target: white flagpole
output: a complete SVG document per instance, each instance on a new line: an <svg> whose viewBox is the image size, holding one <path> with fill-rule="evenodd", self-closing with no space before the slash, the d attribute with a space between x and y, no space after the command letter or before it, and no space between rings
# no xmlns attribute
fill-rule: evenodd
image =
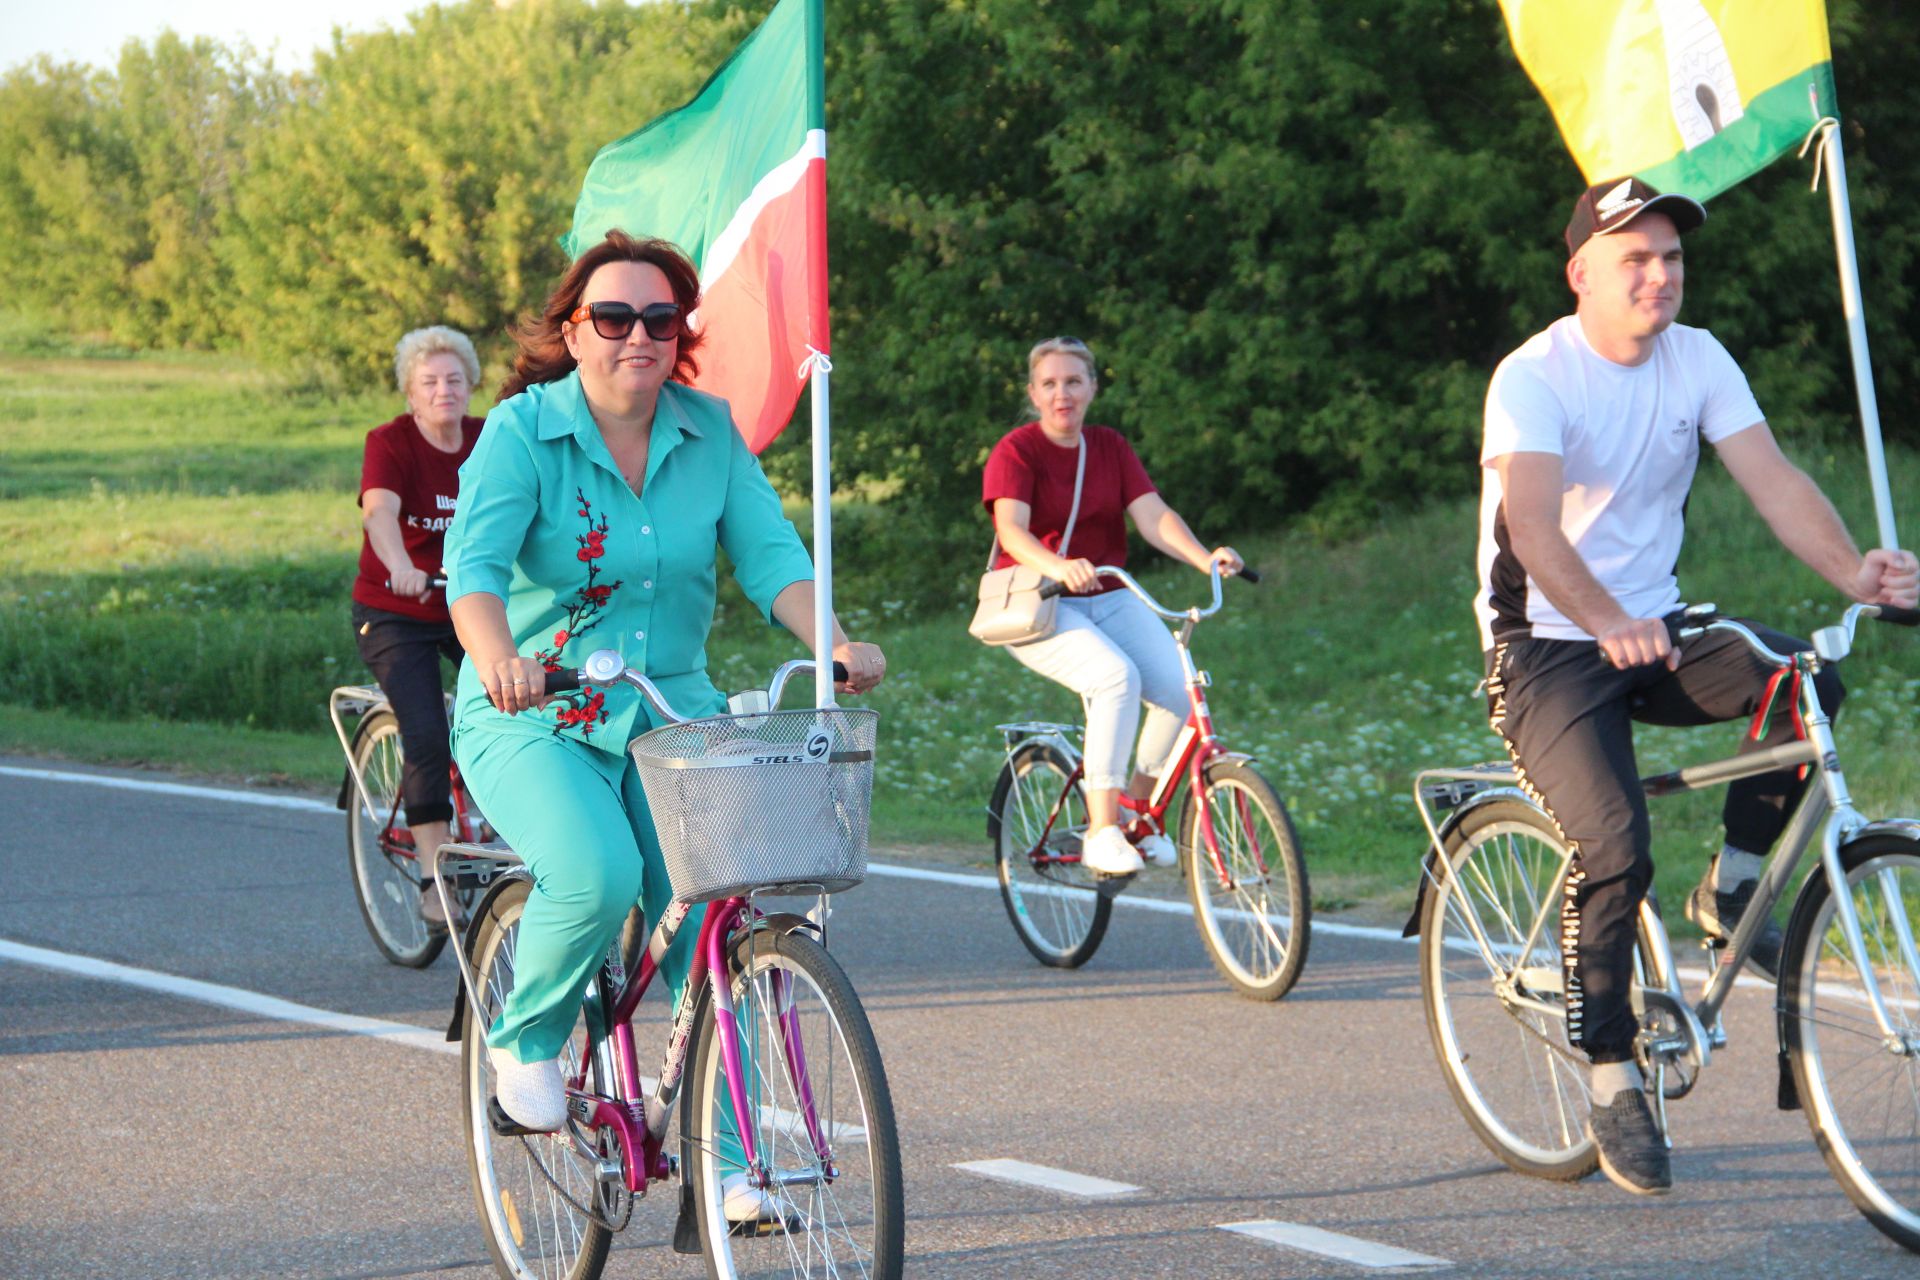
<svg viewBox="0 0 1920 1280"><path fill-rule="evenodd" d="M1836 244L1843 311L1847 322L1854 376L1881 547L1890 549L1899 547L1869 354L1861 289L1852 227L1846 173L1838 121L1828 116L1816 128L1823 132L1822 145ZM1817 166L1814 180L1816 188L1821 177Z"/></svg>
<svg viewBox="0 0 1920 1280"><path fill-rule="evenodd" d="M811 370L810 387L812 438L813 550L815 570L815 685L816 707L835 706L832 670L833 631L832 586L830 443L829 436L829 377L831 365L825 354L815 351L810 357Z"/></svg>

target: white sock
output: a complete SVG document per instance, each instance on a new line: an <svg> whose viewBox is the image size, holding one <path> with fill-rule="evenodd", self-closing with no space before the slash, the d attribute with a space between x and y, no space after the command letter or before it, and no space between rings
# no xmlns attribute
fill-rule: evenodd
<svg viewBox="0 0 1920 1280"><path fill-rule="evenodd" d="M1764 856L1735 848L1730 845L1724 845L1713 865L1714 887L1717 892L1728 892L1746 882L1757 881L1765 862Z"/></svg>
<svg viewBox="0 0 1920 1280"><path fill-rule="evenodd" d="M1604 1108L1611 1105L1617 1093L1626 1090L1641 1090L1644 1086L1644 1080L1636 1062L1593 1063L1591 1071L1592 1103L1597 1108Z"/></svg>

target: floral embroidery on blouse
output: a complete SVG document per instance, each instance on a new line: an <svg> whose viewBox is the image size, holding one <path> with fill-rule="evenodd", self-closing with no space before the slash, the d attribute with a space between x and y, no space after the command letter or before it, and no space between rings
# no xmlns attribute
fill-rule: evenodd
<svg viewBox="0 0 1920 1280"><path fill-rule="evenodd" d="M613 594L624 584L618 579L609 584L600 582L605 539L611 525L604 514L595 522L592 505L582 489L576 488L577 514L586 522L585 532L575 536L580 548L576 557L586 565L586 579L568 604L565 623L552 635L552 648L536 650L535 657L547 671L561 670L560 653L570 639L594 627L600 620ZM609 718L604 706L604 691L582 689L560 695L555 701L559 706L554 732L557 736L565 727L577 727L583 737L590 738L595 728Z"/></svg>

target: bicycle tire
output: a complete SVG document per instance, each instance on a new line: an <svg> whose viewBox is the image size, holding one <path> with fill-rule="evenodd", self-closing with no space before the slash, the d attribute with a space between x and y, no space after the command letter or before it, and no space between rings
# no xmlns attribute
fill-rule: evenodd
<svg viewBox="0 0 1920 1280"><path fill-rule="evenodd" d="M1544 1179L1574 1182L1598 1168L1598 1155L1586 1132L1590 1106L1586 1056L1567 1041L1565 1018L1509 1003L1494 990L1495 974L1466 926L1470 914L1494 947L1503 972L1537 975L1526 994L1550 1006L1564 997L1557 916L1542 930L1530 955L1517 955L1567 852L1552 820L1536 807L1518 799L1498 799L1472 808L1445 835L1448 872L1426 887L1421 920L1420 950L1422 998L1430 1039L1452 1096L1472 1130L1494 1154L1515 1171Z"/></svg>
<svg viewBox="0 0 1920 1280"><path fill-rule="evenodd" d="M430 927L419 913L421 877L417 860L391 854L381 847L380 835L399 810L404 757L398 720L389 708L370 712L357 729L352 745L354 765L382 822L378 826L368 819L357 788L348 785L347 835L350 867L357 903L364 923L376 947L389 962L403 967L424 968L432 964L446 943L447 933Z"/></svg>
<svg viewBox="0 0 1920 1280"><path fill-rule="evenodd" d="M566 1203L533 1163L536 1159L578 1204L596 1206L597 1170L576 1150L565 1133L510 1137L494 1133L487 1114L494 1093L484 1037L511 989L519 923L532 885L518 878L491 899L484 915L475 922L472 952L480 1005L466 1004L461 1029L462 1125L475 1204L491 1259L498 1274L511 1280L597 1280L605 1266L612 1232ZM584 1025L578 1025L561 1057L562 1070L570 1079L578 1075L588 1037ZM588 1061L592 1091L603 1092L597 1062ZM603 995L597 975L589 989L589 1001Z"/></svg>
<svg viewBox="0 0 1920 1280"><path fill-rule="evenodd" d="M738 938L730 948L730 982L758 1159L769 1166L782 1229L737 1233L724 1219L722 1183L740 1169L738 1157L722 1154L723 1141L738 1152L737 1127L731 1114L713 999L708 998L699 1021L697 1049L681 1115L688 1179L709 1276L722 1280L756 1276L814 1277L851 1275L892 1280L903 1271L904 1199L897 1130L885 1073L870 1024L848 978L823 947L803 930L781 933L761 929ZM802 1095L813 1098L829 1145L829 1158L821 1159L803 1121ZM771 1038L776 1029L798 1042L805 1076L791 1069L792 1057Z"/></svg>
<svg viewBox="0 0 1920 1280"><path fill-rule="evenodd" d="M1291 990L1304 966L1311 940L1311 898L1305 862L1285 805L1270 783L1246 761L1218 760L1205 768L1202 796L1189 791L1183 803L1180 850L1199 933L1216 969L1240 995L1261 1002L1277 1001ZM1222 882L1200 830L1201 805L1207 806L1228 881Z"/></svg>
<svg viewBox="0 0 1920 1280"><path fill-rule="evenodd" d="M1785 942L1781 991L1782 1033L1799 1096L1825 1163L1857 1209L1879 1230L1909 1250L1920 1252L1920 1059L1889 1050L1870 1011L1857 965L1841 934L1830 879L1818 871L1805 881ZM1841 862L1873 970L1896 1030L1913 1042L1920 1038L1920 980L1905 953L1920 910L1920 840L1888 833L1866 837L1842 849Z"/></svg>
<svg viewBox="0 0 1920 1280"><path fill-rule="evenodd" d="M1048 967L1076 968L1088 962L1101 944L1110 920L1112 901L1096 891L1094 878L1077 863L1036 866L1028 855L1039 844L1045 820L1073 773L1073 763L1052 743L1032 742L1017 748L997 779L988 806L987 836L993 848L1002 901L1018 937L1035 958ZM1083 789L1076 782L1048 839L1050 847L1079 842L1086 830L1086 807Z"/></svg>

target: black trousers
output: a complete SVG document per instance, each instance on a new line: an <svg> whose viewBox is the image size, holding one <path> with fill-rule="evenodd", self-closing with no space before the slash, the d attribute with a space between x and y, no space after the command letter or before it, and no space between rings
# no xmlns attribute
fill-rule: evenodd
<svg viewBox="0 0 1920 1280"><path fill-rule="evenodd" d="M1527 792L1547 810L1574 853L1560 909L1569 1038L1597 1063L1629 1061L1637 1028L1628 1000L1638 912L1653 874L1648 811L1634 756L1631 722L1688 727L1754 716L1774 671L1735 635L1711 634L1686 644L1677 671L1662 664L1619 671L1607 662L1594 642L1516 638L1498 643L1488 655L1490 723L1504 740ZM1805 785L1791 768L1730 783L1723 811L1727 842L1736 848L1764 855L1778 837ZM1783 698L1760 741L1743 734L1741 752L1784 744L1794 739L1793 715ZM1845 691L1830 667L1816 679L1821 702L1829 716L1837 711ZM1775 652L1804 651L1807 642L1748 623Z"/></svg>
<svg viewBox="0 0 1920 1280"><path fill-rule="evenodd" d="M450 622L432 622L377 609L355 602L351 611L359 653L391 703L399 726L404 754L402 789L409 825L450 821L453 815L449 788L450 733L441 680L440 659L443 654L457 666L465 655Z"/></svg>

